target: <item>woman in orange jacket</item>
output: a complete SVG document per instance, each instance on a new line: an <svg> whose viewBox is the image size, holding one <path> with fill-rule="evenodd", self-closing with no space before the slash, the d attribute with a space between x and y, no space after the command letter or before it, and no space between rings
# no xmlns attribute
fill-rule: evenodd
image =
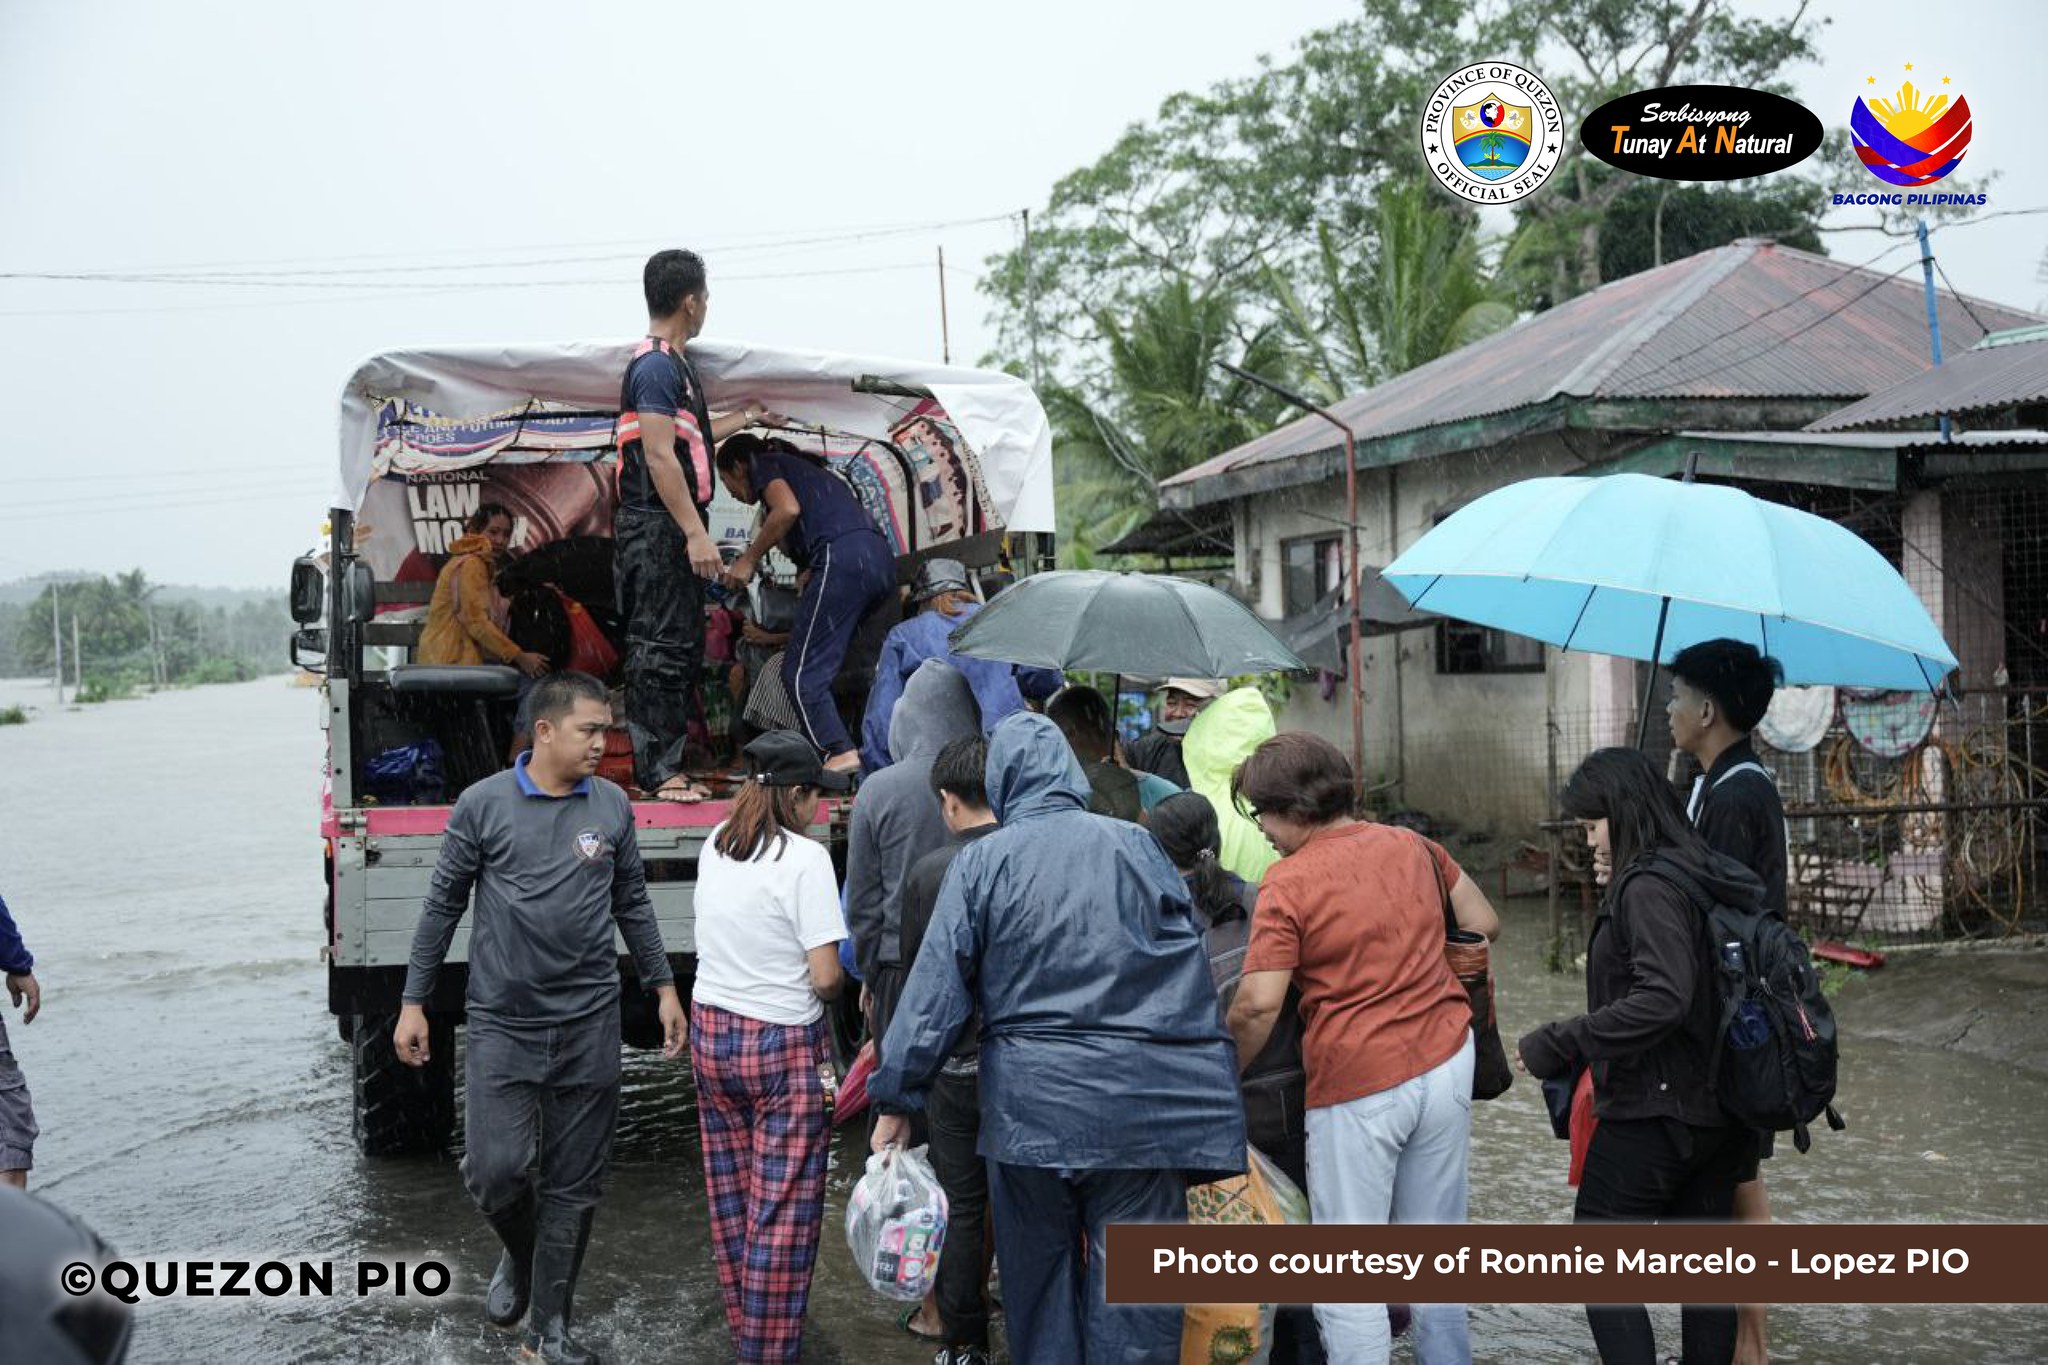
<svg viewBox="0 0 2048 1365"><path fill-rule="evenodd" d="M521 649L493 617L495 570L510 544L514 524L510 512L499 503L484 503L465 523L466 534L450 544L450 557L439 573L415 656L417 663L442 665L511 664L530 677L537 677L549 670L549 661L539 654Z"/></svg>

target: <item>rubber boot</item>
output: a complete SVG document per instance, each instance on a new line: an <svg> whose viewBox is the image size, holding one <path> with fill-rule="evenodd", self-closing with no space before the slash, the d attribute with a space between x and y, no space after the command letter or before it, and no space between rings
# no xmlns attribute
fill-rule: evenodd
<svg viewBox="0 0 2048 1365"><path fill-rule="evenodd" d="M487 1218L505 1248L491 1280L485 1302L486 1318L493 1326L509 1329L518 1327L528 1308L536 1232L536 1200L530 1189L513 1206Z"/></svg>
<svg viewBox="0 0 2048 1365"><path fill-rule="evenodd" d="M538 1225L533 1262L531 1305L527 1336L522 1356L555 1365L599 1365L599 1356L578 1345L571 1337L573 1295L590 1236L595 1209L567 1210L550 1206L542 1211Z"/></svg>

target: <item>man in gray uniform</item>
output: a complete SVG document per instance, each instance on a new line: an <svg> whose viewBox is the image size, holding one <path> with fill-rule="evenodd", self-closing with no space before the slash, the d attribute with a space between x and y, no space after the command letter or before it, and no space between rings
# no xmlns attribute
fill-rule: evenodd
<svg viewBox="0 0 2048 1365"><path fill-rule="evenodd" d="M570 1338L572 1300L614 1135L620 1095L619 980L612 929L623 934L642 986L657 991L667 1058L684 1047L685 1019L646 889L630 803L619 787L595 776L611 714L603 685L579 672L545 677L530 694L534 746L512 768L469 787L454 806L416 935L394 1042L399 1058L415 1066L428 1060L429 1024L423 1008L473 889L476 894L468 978L464 1182L506 1247L485 1300L488 1319L500 1327L515 1327L532 1301L525 1352L548 1362L596 1362ZM538 1189L528 1173L538 1155Z"/></svg>

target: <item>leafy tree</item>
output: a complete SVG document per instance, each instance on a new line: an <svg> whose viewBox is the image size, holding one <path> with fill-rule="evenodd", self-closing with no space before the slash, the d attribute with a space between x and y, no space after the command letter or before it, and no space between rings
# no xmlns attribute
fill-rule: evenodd
<svg viewBox="0 0 2048 1365"><path fill-rule="evenodd" d="M1476 219L1469 211L1411 179L1382 188L1375 204L1374 232L1356 253L1342 252L1327 224L1318 228L1316 253L1304 268L1308 287L1298 286L1279 270L1269 268L1264 280L1306 388L1327 403L1425 363L1512 324L1516 310L1500 296L1481 259Z"/></svg>
<svg viewBox="0 0 2048 1365"><path fill-rule="evenodd" d="M1413 117L1430 89L1464 55L1459 31L1470 10L1448 0L1363 0L1358 17L1303 38L1285 63L1263 58L1251 75L1167 98L1154 120L1131 127L1096 161L1057 182L1045 212L1031 216L1029 255L1022 246L991 258L983 286L995 303L998 360L1031 362L1035 321L1045 375L1062 380L1098 377L1107 363L1099 317L1126 315L1137 300L1176 278L1185 278L1196 296L1251 288L1269 267L1287 273L1316 251L1319 224L1348 252L1366 235L1377 185L1390 168L1412 170L1419 162Z"/></svg>
<svg viewBox="0 0 2048 1365"><path fill-rule="evenodd" d="M280 671L291 624L281 596L242 599L233 609L159 600L162 590L137 569L119 575L50 584L13 617L11 660L17 673L46 676L53 667L52 610L58 614L67 679L75 675L73 620L84 665L85 696L117 696L158 679L177 684Z"/></svg>
<svg viewBox="0 0 2048 1365"><path fill-rule="evenodd" d="M1198 295L1186 278L1175 278L1138 300L1124 318L1104 309L1093 321L1105 340L1109 369L1099 389L1054 383L1044 393L1060 462L1062 537L1077 565L1091 561L1094 547L1117 538L1151 514L1158 504L1158 482L1269 428L1282 406L1269 392L1219 369L1216 361L1230 358L1255 373L1280 373L1283 352L1277 330L1269 325L1244 334L1237 323L1238 301L1229 292Z"/></svg>
<svg viewBox="0 0 2048 1365"><path fill-rule="evenodd" d="M1585 111L1628 91L1668 84L1724 83L1785 91L1784 71L1814 57L1822 25L1803 4L1784 19L1738 15L1732 0L1489 0L1475 6L1428 0L1360 0L1355 18L1305 36L1285 61L1263 59L1253 74L1167 99L1154 119L1129 128L1100 159L1058 181L1044 211L1031 217L1030 244L992 257L984 283L997 327L996 359L1070 383L1100 381L1109 363L1100 317L1127 315L1135 301L1173 278L1187 278L1196 296L1238 292L1242 326L1285 315L1298 345L1308 322L1325 329L1358 303L1359 276L1383 224L1377 200L1422 171L1415 121L1428 93L1444 75L1466 61L1500 55L1541 72L1566 111ZM1515 300L1544 307L1611 279L1610 269L1657 255L1632 246L1610 257L1602 239L1623 195L1636 183L1587 155L1567 125L1560 167L1545 190L1518 206L1518 229L1505 257ZM1807 241L1825 201L1823 152L1805 173L1714 191L1713 215L1689 231L1667 202L1661 228L1696 249L1717 244L1714 223L1786 222L1773 230ZM1388 373L1375 363L1334 366L1326 357L1310 367L1319 376ZM1355 348L1340 335L1324 343L1338 353ZM1745 195L1765 201L1750 212L1735 202Z"/></svg>

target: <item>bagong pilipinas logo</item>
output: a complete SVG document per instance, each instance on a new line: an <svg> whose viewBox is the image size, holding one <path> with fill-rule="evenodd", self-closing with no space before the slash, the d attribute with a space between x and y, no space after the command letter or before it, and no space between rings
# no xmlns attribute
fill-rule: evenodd
<svg viewBox="0 0 2048 1365"><path fill-rule="evenodd" d="M1478 203L1505 203L1520 199L1539 188L1559 163L1563 150L1561 117L1555 97L1541 79L1522 67L1499 61L1485 61L1458 70L1441 82L1425 104L1420 126L1420 139L1427 163L1438 182L1462 198Z"/></svg>
<svg viewBox="0 0 2048 1365"><path fill-rule="evenodd" d="M1855 101L1850 124L1856 154L1871 174L1893 186L1918 187L1945 177L1959 165L1972 139L1972 115L1966 99L1957 91L1951 104L1950 77L1942 76L1940 90L1918 91L1910 78L1903 83L1890 101L1867 95ZM1873 75L1866 83L1874 86L1878 80Z"/></svg>

